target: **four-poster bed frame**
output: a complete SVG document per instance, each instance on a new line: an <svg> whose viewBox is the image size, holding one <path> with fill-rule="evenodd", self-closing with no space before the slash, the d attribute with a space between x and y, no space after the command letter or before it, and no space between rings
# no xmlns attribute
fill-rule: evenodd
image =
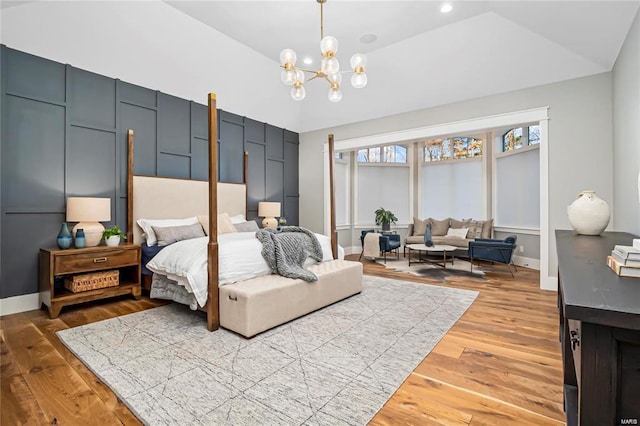
<svg viewBox="0 0 640 426"><path fill-rule="evenodd" d="M220 206L226 212L232 214L244 213L246 218L247 209L248 193L246 189L248 174L248 155L245 151L243 158L243 184L233 184L218 182L217 122L216 96L211 92L208 97L208 117L209 181L205 189L206 193L200 192L194 201L202 203L201 198L208 198L207 206L209 225L209 239L207 247L208 296L206 306L200 309L205 310L207 317L207 327L210 332L219 328L220 324L218 274L219 276L217 218ZM134 203L134 130L128 130L127 215L127 239L131 242L139 242L141 236L134 222L134 206L139 213L139 199ZM333 134L328 136L330 164L329 162L331 229L330 233L332 253L334 260L338 255L337 234L335 222L333 165L334 159L334 147ZM238 197L242 199L243 209L238 206ZM205 209L204 204L198 208ZM222 203L218 202L222 195ZM135 176L138 180L143 177ZM194 215L191 213L184 216ZM203 181L198 183L204 185ZM204 213L200 211L195 214Z"/></svg>

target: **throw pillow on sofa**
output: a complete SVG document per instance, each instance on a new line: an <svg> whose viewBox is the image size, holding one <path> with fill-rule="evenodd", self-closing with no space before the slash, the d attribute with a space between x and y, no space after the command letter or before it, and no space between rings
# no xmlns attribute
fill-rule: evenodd
<svg viewBox="0 0 640 426"><path fill-rule="evenodd" d="M492 238L491 232L492 233L493 222L493 218L484 222L482 229L481 238L488 238L486 239Z"/></svg>
<svg viewBox="0 0 640 426"><path fill-rule="evenodd" d="M413 220L413 235L416 236L420 236L424 235L427 227L428 222L429 224L429 219L421 220L414 217Z"/></svg>
<svg viewBox="0 0 640 426"><path fill-rule="evenodd" d="M449 228L450 219L448 218L442 220L438 220L431 218L428 219L431 223L432 227L432 236L443 236L447 235L447 232Z"/></svg>
<svg viewBox="0 0 640 426"><path fill-rule="evenodd" d="M452 237L456 238L465 239L469 230L468 228L449 228L446 237Z"/></svg>
<svg viewBox="0 0 640 426"><path fill-rule="evenodd" d="M470 220L467 225L469 229L466 238L469 239L481 238L482 236L482 232L484 224L487 221L484 221Z"/></svg>
<svg viewBox="0 0 640 426"><path fill-rule="evenodd" d="M472 219L467 219L459 220L452 218L450 218L450 227L456 229L465 228L469 228L469 224L471 220Z"/></svg>

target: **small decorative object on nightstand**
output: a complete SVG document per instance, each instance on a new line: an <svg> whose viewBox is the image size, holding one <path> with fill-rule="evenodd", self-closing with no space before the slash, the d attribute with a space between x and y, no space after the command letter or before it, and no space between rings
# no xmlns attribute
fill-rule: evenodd
<svg viewBox="0 0 640 426"><path fill-rule="evenodd" d="M75 234L75 247L78 248L82 248L86 247L86 239L85 235L84 230L83 228L77 228Z"/></svg>
<svg viewBox="0 0 640 426"><path fill-rule="evenodd" d="M115 247L100 246L77 249L60 250L56 249L40 249L39 258L39 291L41 304L47 306L51 318L56 318L59 314L62 307L126 294L130 294L139 300L141 291L140 279L141 269L141 249L139 245L125 244ZM97 280L113 286L99 288L90 280ZM64 282L71 290L56 284ZM86 288L95 288L90 290L82 290Z"/></svg>
<svg viewBox="0 0 640 426"><path fill-rule="evenodd" d="M122 239L126 240L126 236L120 229L117 224L112 227L113 228L108 228L104 230L102 236L104 239L106 245L111 247L120 245L120 240Z"/></svg>
<svg viewBox="0 0 640 426"><path fill-rule="evenodd" d="M66 216L68 222L78 222L73 229L74 236L80 227L84 230L86 242L86 246L91 247L99 245L102 238L102 233L105 227L98 222L105 222L111 220L111 207L110 198L74 197L67 197Z"/></svg>
<svg viewBox="0 0 640 426"><path fill-rule="evenodd" d="M281 202L258 202L258 216L264 217L262 224L264 228L277 228L279 222L274 218L280 216L281 210Z"/></svg>
<svg viewBox="0 0 640 426"><path fill-rule="evenodd" d="M66 222L62 224L61 229L57 237L57 244L60 249L67 249L71 247L72 237Z"/></svg>

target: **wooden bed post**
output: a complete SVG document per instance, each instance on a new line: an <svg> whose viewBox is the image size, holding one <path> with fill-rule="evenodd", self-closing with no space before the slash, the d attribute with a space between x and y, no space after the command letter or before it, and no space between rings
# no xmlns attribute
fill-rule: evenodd
<svg viewBox="0 0 640 426"><path fill-rule="evenodd" d="M329 179L330 201L330 233L332 253L334 259L338 259L338 248L336 224L335 211L334 165L334 134L328 134L329 160Z"/></svg>
<svg viewBox="0 0 640 426"><path fill-rule="evenodd" d="M245 186L245 220L248 214L248 187L247 189L248 183L248 151L244 151L243 154L243 182Z"/></svg>
<svg viewBox="0 0 640 426"><path fill-rule="evenodd" d="M207 315L207 327L210 332L219 329L219 293L218 282L219 278L218 259L217 222L217 213L218 215L217 203L218 169L217 146L217 119L216 96L214 93L210 93L208 99L208 128L209 162L209 239L207 255L208 255L208 291L206 311Z"/></svg>
<svg viewBox="0 0 640 426"><path fill-rule="evenodd" d="M133 244L133 184L134 162L134 131L130 128L127 133L128 150L127 155L127 227L126 237L129 244Z"/></svg>

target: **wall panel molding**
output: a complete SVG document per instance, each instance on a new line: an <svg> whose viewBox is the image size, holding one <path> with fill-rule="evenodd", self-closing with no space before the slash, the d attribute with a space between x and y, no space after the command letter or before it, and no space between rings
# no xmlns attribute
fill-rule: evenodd
<svg viewBox="0 0 640 426"><path fill-rule="evenodd" d="M0 299L30 295L37 291L38 251L40 247L54 247L56 236L65 217L66 197L70 195L109 197L112 203L112 220L104 226L117 224L126 231L126 193L127 129L135 131L134 170L136 174L208 180L208 122L206 105L35 56L1 45L1 89L0 120L2 136L0 161ZM243 151L249 151L248 220L257 219L257 203L266 199L283 202L283 214L291 225L298 224L298 134L219 109L218 137L220 181L242 182Z"/></svg>

